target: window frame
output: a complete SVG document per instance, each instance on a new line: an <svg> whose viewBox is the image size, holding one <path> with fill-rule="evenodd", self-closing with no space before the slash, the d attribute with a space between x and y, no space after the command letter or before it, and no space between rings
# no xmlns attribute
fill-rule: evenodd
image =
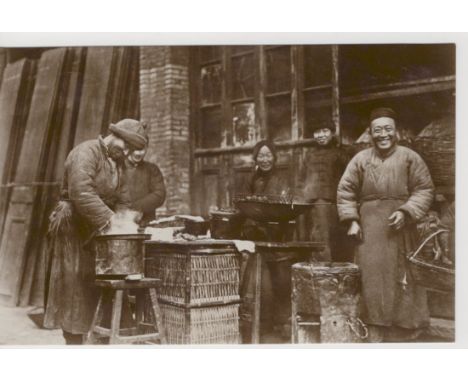
<svg viewBox="0 0 468 382"><path fill-rule="evenodd" d="M275 95L267 95L267 84L266 51L281 46L271 46L257 45L248 50L231 54L231 46L220 46L221 52L220 59L208 61L201 63L198 56L198 46L192 49L193 64L191 69L196 73L191 77L196 81L192 86L197 90L192 93L193 112L192 123L195 138L194 153L196 157L205 155L241 152L246 152L252 149L253 144L238 146L233 146L232 105L246 100L233 100L231 96L232 92L232 83L231 62L232 58L252 54L255 68L254 79L254 93L253 100L255 107L255 120L260 133L259 139L269 139L272 135L268 128L267 99ZM383 99L407 95L413 95L449 89L455 89L455 74L447 76L431 78L423 78L412 81L404 81L365 88L358 93L341 96L340 91L339 45L328 44L331 48L332 75L331 84L323 84L310 87L305 86L304 66L304 45L289 45L291 57L291 88L289 92L291 101L291 139L284 141L275 141L278 147L284 147L309 146L314 142L313 138L305 138L305 98L307 92L331 87L331 99L319 100L309 104L318 107L331 105L331 120L335 127L339 144L343 143L340 128L340 105L345 105L365 102L369 100ZM221 86L221 134L223 138L221 147L211 148L202 148L201 131L202 122L200 102L201 97L199 84L201 67L220 61L222 77Z"/></svg>

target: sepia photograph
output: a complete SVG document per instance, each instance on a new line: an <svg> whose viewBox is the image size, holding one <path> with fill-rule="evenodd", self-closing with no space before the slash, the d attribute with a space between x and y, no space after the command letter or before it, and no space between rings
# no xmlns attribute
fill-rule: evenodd
<svg viewBox="0 0 468 382"><path fill-rule="evenodd" d="M302 43L298 44L211 44L0 47L0 346L58 346L69 347L207 345L229 346L260 345L296 347L326 344L455 344L455 253L456 43Z"/></svg>

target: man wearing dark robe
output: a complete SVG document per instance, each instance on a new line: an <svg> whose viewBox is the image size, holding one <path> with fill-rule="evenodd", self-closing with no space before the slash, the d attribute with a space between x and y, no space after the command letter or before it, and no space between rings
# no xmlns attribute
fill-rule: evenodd
<svg viewBox="0 0 468 382"><path fill-rule="evenodd" d="M143 149L134 151L126 158L124 174L130 192L131 202L131 208L142 213L141 226L145 226L151 221L155 219L155 210L164 203L166 195L166 191L162 173L157 165L144 160L148 146L148 142Z"/></svg>
<svg viewBox="0 0 468 382"><path fill-rule="evenodd" d="M415 248L416 232L415 223L427 213L433 201L434 187L427 166L418 154L408 148L397 144L396 117L394 111L388 108L379 108L372 112L370 118L370 132L374 146L358 153L348 165L338 186L337 197L338 214L341 221L348 224L348 235L360 241L356 253L355 261L360 267L362 278L362 318L369 325L370 341L375 342L381 341L392 333L400 333L400 339L412 339L420 329L429 325L429 314L425 289L415 285L408 268L405 256Z"/></svg>
<svg viewBox="0 0 468 382"><path fill-rule="evenodd" d="M305 232L301 232L302 240L326 243L326 247L323 254L324 259L336 261L352 261L352 252L346 237L346 231L339 223L336 205L336 192L339 181L347 165L349 158L343 148L337 146L334 131L334 126L330 124L325 126L319 126L313 130L315 144L307 153L304 159L299 178L299 183L296 194L306 202L314 203L313 207L304 214Z"/></svg>

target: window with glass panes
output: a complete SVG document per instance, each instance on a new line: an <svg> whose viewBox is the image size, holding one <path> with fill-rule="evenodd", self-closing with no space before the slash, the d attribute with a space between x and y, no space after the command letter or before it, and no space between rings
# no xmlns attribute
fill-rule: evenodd
<svg viewBox="0 0 468 382"><path fill-rule="evenodd" d="M329 45L293 46L245 46L205 46L197 48L194 53L196 89L196 108L197 114L195 123L196 145L198 149L206 149L250 146L260 139L268 138L280 142L311 138L313 127L332 122L332 92L333 86L332 63L333 47Z"/></svg>
<svg viewBox="0 0 468 382"><path fill-rule="evenodd" d="M198 153L213 149L251 147L258 139L268 138L278 142L303 141L307 143L313 136L313 129L323 126L335 126L341 141L349 145L365 131L370 110L375 107L383 105L394 107L402 116L403 121L417 131L440 113L454 109L455 69L455 44L381 44L377 45L351 45L213 46L199 47L194 50L195 110L196 116L193 121Z"/></svg>

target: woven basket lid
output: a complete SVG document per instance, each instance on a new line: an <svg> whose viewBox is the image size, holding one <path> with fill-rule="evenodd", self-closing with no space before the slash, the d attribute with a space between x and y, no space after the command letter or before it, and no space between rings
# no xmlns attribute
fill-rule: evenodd
<svg viewBox="0 0 468 382"><path fill-rule="evenodd" d="M352 263L338 262L314 262L308 263L305 262L301 263L293 264L293 268L299 269L306 269L313 274L349 274L357 274L360 272L359 268L356 264Z"/></svg>
<svg viewBox="0 0 468 382"><path fill-rule="evenodd" d="M449 115L440 119L433 121L423 128L416 138L416 141L420 139L430 138L435 139L444 138L455 139L455 120L454 116Z"/></svg>

